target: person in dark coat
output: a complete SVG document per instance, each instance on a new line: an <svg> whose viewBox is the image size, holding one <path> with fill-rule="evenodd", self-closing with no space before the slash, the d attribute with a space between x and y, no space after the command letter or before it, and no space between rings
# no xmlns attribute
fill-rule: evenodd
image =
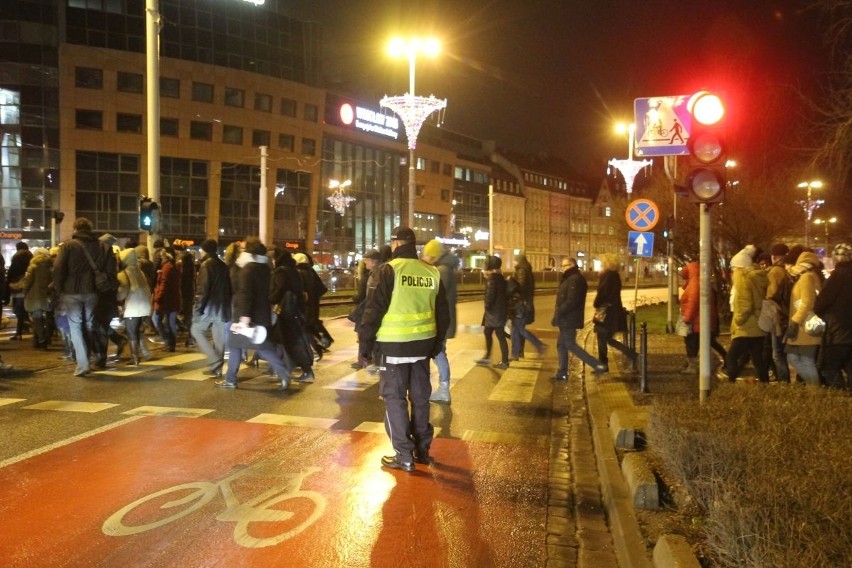
<svg viewBox="0 0 852 568"><path fill-rule="evenodd" d="M219 376L224 362L225 343L228 326L231 320L231 307L232 293L228 267L218 256L218 242L209 238L201 243L202 259L197 280L197 295L193 305L194 314L191 320L191 334L201 352L207 356L207 367L204 372L211 376ZM208 330L211 332L213 343L207 337Z"/></svg>
<svg viewBox="0 0 852 568"><path fill-rule="evenodd" d="M256 237L249 237L244 241L243 250L237 258L235 264L237 268L237 283L233 290L233 304L231 332L238 333L247 327L263 326L270 331L272 323L272 306L269 299L270 294L271 272L266 246ZM290 369L287 367L273 341L269 339L256 345L255 350L259 357L266 360L280 382L280 388L285 391L290 385ZM233 341L229 341L228 369L225 377L214 382L215 387L233 389L237 387L237 376L243 357L243 349L235 345Z"/></svg>
<svg viewBox="0 0 852 568"><path fill-rule="evenodd" d="M626 355L634 364L637 358L636 354L625 345L614 338L614 334L626 331L627 327L626 317L621 298L622 283L618 271L618 264L613 255L603 255L603 269L600 275L596 296L593 305L596 310L605 310L605 317L603 322L593 324L597 336L598 352L598 358L608 373L608 345L614 348Z"/></svg>
<svg viewBox="0 0 852 568"><path fill-rule="evenodd" d="M176 260L180 268L181 274L181 308L179 322L187 332L186 347L192 346L194 341L191 333L191 329L193 316L197 273L195 255L182 244L175 246Z"/></svg>
<svg viewBox="0 0 852 568"><path fill-rule="evenodd" d="M312 383L315 378L313 370L313 355L309 344L306 339L306 331L304 326L305 298L301 276L291 253L284 249L275 258L275 269L272 273L272 280L269 299L277 316L274 328L276 342L282 346L285 353L293 363L301 369L302 373L296 380L303 383Z"/></svg>
<svg viewBox="0 0 852 568"><path fill-rule="evenodd" d="M527 325L533 323L535 319L534 295L535 291L535 281L531 265L523 254L515 256L515 266L513 275L509 278L507 291L512 307L512 326L511 330L512 348L511 360L517 360L522 356L524 340L530 341L541 356L545 352L545 346L536 336L526 329Z"/></svg>
<svg viewBox="0 0 852 568"><path fill-rule="evenodd" d="M356 306L353 311L349 314L348 319L355 324L355 332L358 333L358 326L366 304L367 288L369 277L373 270L378 266L381 256L380 252L376 250L370 250L365 253L358 267L358 294L353 298L353 302ZM367 367L368 363L359 357L355 362L351 364L351 368L355 369L359 369Z"/></svg>
<svg viewBox="0 0 852 568"><path fill-rule="evenodd" d="M557 347L558 369L552 380L568 380L568 365L569 353L572 353L592 368L596 374L607 373L605 366L577 344L576 339L577 329L583 328L585 321L584 313L588 286L585 279L579 270L575 259L569 258L562 261L562 273L556 299L554 315L551 324L559 329Z"/></svg>
<svg viewBox="0 0 852 568"><path fill-rule="evenodd" d="M17 284L25 276L28 267L33 255L29 249L27 243L21 241L16 244L16 252L11 259L6 279L13 310L16 317L16 333L10 338L13 340L21 340L28 320L28 315L25 308L24 293Z"/></svg>
<svg viewBox="0 0 852 568"><path fill-rule="evenodd" d="M305 253L297 253L293 257L296 262L296 267L302 280L305 297L305 309L304 318L309 342L320 360L324 352L333 341L323 326L319 316L319 304L322 296L329 290L314 269L311 261Z"/></svg>
<svg viewBox="0 0 852 568"><path fill-rule="evenodd" d="M98 298L95 286L95 273L84 251L84 247L99 270L117 283L117 268L113 251L104 243L99 242L92 233L93 227L90 220L80 217L75 222L72 237L63 243L55 261L53 275L54 289L67 316L77 365L74 375L81 376L90 372L87 337L92 331L94 313Z"/></svg>
<svg viewBox="0 0 852 568"><path fill-rule="evenodd" d="M111 327L112 319L119 317L117 295L117 279L116 288L110 291L99 291L93 322L92 347L97 357L95 366L100 369L105 369L107 365L107 358L109 343L113 342L116 346L115 361L120 360L128 343L127 339ZM117 240L113 235L106 233L98 239L113 255L116 268L116 279L120 262L117 256L115 247Z"/></svg>
<svg viewBox="0 0 852 568"><path fill-rule="evenodd" d="M486 257L483 271L486 277L484 296L484 312L482 323L485 340L485 346L486 352L484 357L475 362L479 365L491 365L490 357L493 344L493 335L496 333L501 352L501 361L492 366L499 369L506 369L509 365L508 345L503 330L508 316L507 283L501 273L502 259L497 256L490 255Z"/></svg>
<svg viewBox="0 0 852 568"><path fill-rule="evenodd" d="M821 351L819 357L819 367L826 386L833 388L852 390L852 286L849 285L852 280L852 245L843 243L835 246L831 255L836 265L830 276L825 282L820 293L817 297L814 306L814 313L824 320L826 324Z"/></svg>

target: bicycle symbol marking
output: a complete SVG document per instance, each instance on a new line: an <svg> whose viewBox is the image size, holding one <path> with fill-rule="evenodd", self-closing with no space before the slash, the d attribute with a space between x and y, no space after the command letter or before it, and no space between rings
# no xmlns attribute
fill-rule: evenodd
<svg viewBox="0 0 852 568"><path fill-rule="evenodd" d="M236 523L234 529L234 540L238 545L249 548L262 548L276 545L297 535L314 523L324 512L327 503L324 496L314 491L300 489L307 476L320 471L317 467L306 468L297 474L278 472L278 464L271 462L262 462L255 465L244 468L217 482L199 481L176 485L148 495L129 504L112 514L102 525L102 532L109 536L129 536L158 528L182 518L204 507L221 491L226 507L214 517L219 521ZM253 536L249 531L251 523L266 523L290 521L297 513L287 510L274 508L277 504L298 499L304 499L310 502L311 513L305 519L288 530L272 536L262 537ZM237 498L231 485L235 481L245 476L260 477L277 477L285 479L252 499L242 502ZM140 524L125 520L134 510L154 500L185 492L189 493L158 505L156 512L173 512L164 517Z"/></svg>

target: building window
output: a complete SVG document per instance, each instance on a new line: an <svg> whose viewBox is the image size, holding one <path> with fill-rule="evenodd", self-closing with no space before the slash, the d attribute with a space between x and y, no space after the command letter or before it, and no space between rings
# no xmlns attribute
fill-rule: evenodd
<svg viewBox="0 0 852 568"><path fill-rule="evenodd" d="M272 96L267 94L255 93L254 108L255 110L267 112L271 112L272 108Z"/></svg>
<svg viewBox="0 0 852 568"><path fill-rule="evenodd" d="M192 100L198 102L203 102L212 103L214 98L214 88L212 84L192 82Z"/></svg>
<svg viewBox="0 0 852 568"><path fill-rule="evenodd" d="M608 207L608 206L604 208L604 216L607 217L611 217L612 215L611 207Z"/></svg>
<svg viewBox="0 0 852 568"><path fill-rule="evenodd" d="M308 138L302 138L302 155L314 156L316 153L316 140Z"/></svg>
<svg viewBox="0 0 852 568"><path fill-rule="evenodd" d="M138 232L138 207L141 182L139 170L141 158L137 155L89 152L77 152L75 168L76 172L76 193L75 204L76 214L91 219L97 229L106 232Z"/></svg>
<svg viewBox="0 0 852 568"><path fill-rule="evenodd" d="M160 118L160 135L170 137L178 137L179 133L179 120L175 118Z"/></svg>
<svg viewBox="0 0 852 568"><path fill-rule="evenodd" d="M76 128L81 129L86 129L103 130L103 117L101 111L89 110L84 110L76 109Z"/></svg>
<svg viewBox="0 0 852 568"><path fill-rule="evenodd" d="M227 125L223 125L223 141L224 143L241 145L243 142L243 128L237 126Z"/></svg>
<svg viewBox="0 0 852 568"><path fill-rule="evenodd" d="M439 161L433 160L430 164L431 173L438 174L440 173L440 167L441 165Z"/></svg>
<svg viewBox="0 0 852 568"><path fill-rule="evenodd" d="M122 92L139 93L143 93L143 74L123 72L119 71L117 74L117 90Z"/></svg>
<svg viewBox="0 0 852 568"><path fill-rule="evenodd" d="M271 135L270 131L260 130L252 130L252 146L256 147L263 146L270 146Z"/></svg>
<svg viewBox="0 0 852 568"><path fill-rule="evenodd" d="M212 123L199 121L191 121L190 126L190 138L194 140L199 140L212 141Z"/></svg>
<svg viewBox="0 0 852 568"><path fill-rule="evenodd" d="M420 157L416 158L416 169L421 171L425 171L427 166L427 160L424 158L418 158Z"/></svg>
<svg viewBox="0 0 852 568"><path fill-rule="evenodd" d="M103 89L103 72L101 69L82 67L75 67L75 87L98 89Z"/></svg>
<svg viewBox="0 0 852 568"><path fill-rule="evenodd" d="M448 176L452 176L453 172L453 168L452 165L448 163L444 163L443 166L443 175Z"/></svg>
<svg viewBox="0 0 852 568"><path fill-rule="evenodd" d="M160 80L160 96L171 98L180 98L180 80L171 78L161 77ZM212 98L212 91L211 93L211 100Z"/></svg>
<svg viewBox="0 0 852 568"><path fill-rule="evenodd" d="M226 238L242 238L246 235L257 234L258 228L259 202L259 194L257 189L260 178L260 172L259 167L233 163L223 163L221 168L220 217L219 235Z"/></svg>
<svg viewBox="0 0 852 568"><path fill-rule="evenodd" d="M448 189L441 189L441 201L449 202L450 200L450 190Z"/></svg>
<svg viewBox="0 0 852 568"><path fill-rule="evenodd" d="M306 103L304 106L304 119L311 122L318 122L318 109L317 105L310 104Z"/></svg>
<svg viewBox="0 0 852 568"><path fill-rule="evenodd" d="M280 106L280 114L285 116L296 117L297 111L297 103L295 100L287 98L282 98Z"/></svg>
<svg viewBox="0 0 852 568"><path fill-rule="evenodd" d="M244 107L245 91L240 89L226 87L224 95L224 104L227 106L237 107L241 108Z"/></svg>
<svg viewBox="0 0 852 568"><path fill-rule="evenodd" d="M295 145L294 136L290 134L280 133L278 136L278 144L279 148L290 152L294 152Z"/></svg>
<svg viewBox="0 0 852 568"><path fill-rule="evenodd" d="M161 157L160 162L160 189L162 233L187 238L199 238L207 233L207 205L209 189L209 167L206 161Z"/></svg>
<svg viewBox="0 0 852 568"><path fill-rule="evenodd" d="M142 133L142 115L136 114L118 113L116 119L116 131L121 132Z"/></svg>

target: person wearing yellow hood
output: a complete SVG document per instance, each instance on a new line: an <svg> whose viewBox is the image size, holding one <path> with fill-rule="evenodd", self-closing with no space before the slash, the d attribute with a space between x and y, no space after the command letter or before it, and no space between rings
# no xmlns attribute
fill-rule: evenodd
<svg viewBox="0 0 852 568"><path fill-rule="evenodd" d="M755 246L748 245L731 259L730 265L733 271L731 299L732 319L730 329L732 341L727 353L724 371L719 372L719 378L723 380L735 381L742 369L741 359L747 352L750 357L761 382L767 383L769 379L768 366L763 355L763 345L765 333L758 325L758 319L768 286L768 278L765 271L757 268L754 263Z"/></svg>
<svg viewBox="0 0 852 568"><path fill-rule="evenodd" d="M795 265L789 268L788 272L795 281L791 293L789 308L790 319L785 338L785 349L789 364L795 369L798 380L812 386L820 386L820 379L816 364L817 351L822 341L821 337L810 335L803 330L803 323L814 310L815 301L821 289L822 281L820 269L821 263L816 253L805 251L800 254Z"/></svg>

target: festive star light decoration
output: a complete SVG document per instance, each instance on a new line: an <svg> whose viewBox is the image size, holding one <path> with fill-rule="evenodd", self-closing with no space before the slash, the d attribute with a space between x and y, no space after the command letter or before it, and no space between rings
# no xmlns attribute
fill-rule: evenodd
<svg viewBox="0 0 852 568"><path fill-rule="evenodd" d="M815 210L822 206L824 204L824 200L820 199L814 200L799 200L798 202L806 213L808 222L810 221Z"/></svg>
<svg viewBox="0 0 852 568"><path fill-rule="evenodd" d="M447 99L438 99L432 95L428 97L415 96L408 93L402 96L384 97L380 102L381 108L387 108L399 115L405 127L409 150L414 150L419 132L425 119L434 112L445 108L447 104Z"/></svg>
<svg viewBox="0 0 852 568"><path fill-rule="evenodd" d="M343 216L345 213L349 205L357 199L353 197L346 195L339 189L333 192L331 196L327 198L332 207L339 215Z"/></svg>
<svg viewBox="0 0 852 568"><path fill-rule="evenodd" d="M636 175L643 169L648 166L652 165L652 161L648 160L635 160L627 159L623 160L619 159L612 159L607 163L616 168L623 175L626 185L626 189L628 194L632 193L633 186Z"/></svg>

